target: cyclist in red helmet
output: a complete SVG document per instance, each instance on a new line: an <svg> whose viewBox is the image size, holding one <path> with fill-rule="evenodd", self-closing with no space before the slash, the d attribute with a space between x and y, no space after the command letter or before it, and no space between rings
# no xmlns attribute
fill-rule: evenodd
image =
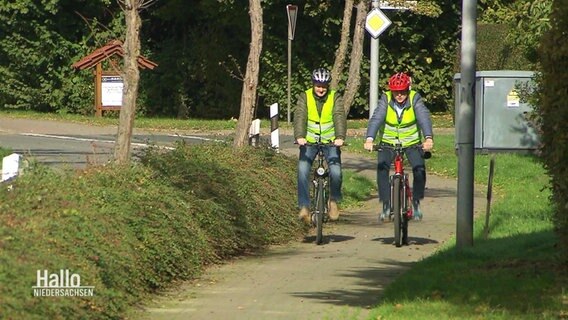
<svg viewBox="0 0 568 320"><path fill-rule="evenodd" d="M405 73L395 73L389 80L389 90L384 93L379 100L378 105L369 120L364 146L366 150L372 151L376 138L379 144L392 146L400 142L406 150L406 157L412 166L413 176L413 206L415 219L422 219L423 214L419 206L420 200L424 198L424 193L426 181L426 171L423 153L433 148L433 136L432 123L429 111L425 105L420 94L411 89L411 78ZM379 199L383 205L383 209L378 221L382 221L389 216L390 200L389 173L394 156L394 152L387 147L378 152L377 179L379 194Z"/></svg>

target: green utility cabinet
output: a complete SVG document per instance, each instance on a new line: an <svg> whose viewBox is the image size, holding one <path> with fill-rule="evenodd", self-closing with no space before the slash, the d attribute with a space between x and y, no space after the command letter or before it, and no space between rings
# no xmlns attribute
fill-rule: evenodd
<svg viewBox="0 0 568 320"><path fill-rule="evenodd" d="M485 153L502 151L511 152L533 151L538 148L539 140L536 132L526 119L527 113L532 112L532 107L525 103L521 103L515 89L518 83L529 83L534 76L534 72L528 71L521 71L502 70L498 71L476 71L475 88L475 114L474 149L478 152ZM459 73L454 75L454 89L456 129L456 140L458 132L458 117L461 100L460 84L461 74Z"/></svg>

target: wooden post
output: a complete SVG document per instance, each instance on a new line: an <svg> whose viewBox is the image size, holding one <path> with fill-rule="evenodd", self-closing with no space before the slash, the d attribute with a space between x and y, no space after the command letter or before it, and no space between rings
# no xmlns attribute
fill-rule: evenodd
<svg viewBox="0 0 568 320"><path fill-rule="evenodd" d="M491 207L492 195L492 189L494 173L495 159L495 155L493 155L490 161L489 170L489 176L488 183L487 196L486 217L484 231L484 239L488 239L489 233L490 211Z"/></svg>
<svg viewBox="0 0 568 320"><path fill-rule="evenodd" d="M94 114L98 117L102 117L102 65L100 62L96 65L95 78L95 104L96 114Z"/></svg>

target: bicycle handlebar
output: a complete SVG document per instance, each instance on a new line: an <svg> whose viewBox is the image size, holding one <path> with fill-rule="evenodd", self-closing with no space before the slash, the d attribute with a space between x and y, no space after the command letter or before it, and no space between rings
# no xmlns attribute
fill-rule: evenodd
<svg viewBox="0 0 568 320"><path fill-rule="evenodd" d="M321 146L334 147L338 147L338 148L348 145L344 143L342 146L337 146L332 142L323 143L319 142L313 143L307 142L303 145L308 146ZM294 144L298 145L297 141L294 141Z"/></svg>
<svg viewBox="0 0 568 320"><path fill-rule="evenodd" d="M385 148L390 149L397 151L402 152L408 148L409 147L403 147L400 144L392 146L383 144L374 144L373 147L373 151L380 151ZM425 159L429 159L433 156L432 155L431 151L424 151L422 157Z"/></svg>

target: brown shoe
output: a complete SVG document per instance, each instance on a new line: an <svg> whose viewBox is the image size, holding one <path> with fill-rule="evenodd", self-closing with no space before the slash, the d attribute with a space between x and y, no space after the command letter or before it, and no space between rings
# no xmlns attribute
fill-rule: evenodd
<svg viewBox="0 0 568 320"><path fill-rule="evenodd" d="M303 221L307 224L311 223L310 222L310 215L309 211L307 207L302 207L299 212L298 218Z"/></svg>
<svg viewBox="0 0 568 320"><path fill-rule="evenodd" d="M337 220L339 217L339 209L336 201L330 201L329 204L329 216L331 221Z"/></svg>

